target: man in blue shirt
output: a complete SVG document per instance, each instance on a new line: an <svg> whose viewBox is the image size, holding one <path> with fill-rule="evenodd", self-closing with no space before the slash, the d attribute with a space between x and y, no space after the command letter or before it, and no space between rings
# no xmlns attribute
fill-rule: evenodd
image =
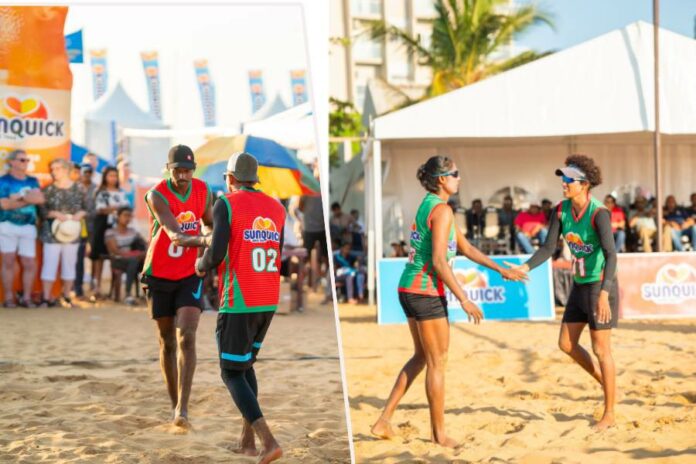
<svg viewBox="0 0 696 464"><path fill-rule="evenodd" d="M0 252L2 256L2 266L1 273L5 307L16 307L13 290L15 262L19 253L23 271L22 279L23 287L23 296L19 303L27 307L33 307L31 300L31 293L36 273L36 240L37 236L36 221L37 217L36 206L44 202L44 197L39 187L38 179L27 174L30 159L24 150L15 150L10 152L6 159L9 168L8 173L0 178Z"/></svg>
<svg viewBox="0 0 696 464"><path fill-rule="evenodd" d="M691 246L696 250L696 225L694 225L694 219L690 217L686 210L678 206L675 197L670 194L666 199L664 211L664 222L671 230L673 247L675 251L683 251L682 236L687 236L690 240Z"/></svg>

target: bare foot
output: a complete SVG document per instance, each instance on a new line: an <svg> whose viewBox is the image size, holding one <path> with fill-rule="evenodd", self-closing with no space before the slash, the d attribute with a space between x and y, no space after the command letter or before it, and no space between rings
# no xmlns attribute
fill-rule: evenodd
<svg viewBox="0 0 696 464"><path fill-rule="evenodd" d="M371 427L371 433L376 436L383 439L391 439L396 435L392 428L390 423L382 419L378 419L376 423Z"/></svg>
<svg viewBox="0 0 696 464"><path fill-rule="evenodd" d="M266 464L276 460L280 458L283 453L281 448L276 444L272 448L268 449L263 449L256 464Z"/></svg>
<svg viewBox="0 0 696 464"><path fill-rule="evenodd" d="M192 426L188 419L185 415L179 415L174 418L173 423L174 426L184 429L189 430L193 429L192 428Z"/></svg>
<svg viewBox="0 0 696 464"><path fill-rule="evenodd" d="M598 422L592 427L596 432L600 432L605 430L611 427L615 426L615 418L613 413L605 413L599 422Z"/></svg>
<svg viewBox="0 0 696 464"><path fill-rule="evenodd" d="M237 446L230 449L233 453L246 455L247 456L258 456L259 452L255 445L251 446L245 446L241 444Z"/></svg>
<svg viewBox="0 0 696 464"><path fill-rule="evenodd" d="M449 437L445 436L444 438L437 440L439 439L433 439L432 441L437 444L444 447L449 448L455 449L460 447L461 446L458 442L453 439Z"/></svg>

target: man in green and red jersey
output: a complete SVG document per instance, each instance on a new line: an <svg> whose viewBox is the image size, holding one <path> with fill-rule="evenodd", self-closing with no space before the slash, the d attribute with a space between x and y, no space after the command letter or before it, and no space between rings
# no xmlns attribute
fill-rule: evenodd
<svg viewBox="0 0 696 464"><path fill-rule="evenodd" d="M263 446L258 463L268 463L281 457L282 451L272 434L261 412L257 398L258 388L253 366L279 301L281 254L286 213L281 203L253 187L258 183L256 158L247 153L236 153L228 160L226 179L229 192L218 200L213 210L214 224L211 246L196 263L196 271L199 276L218 267L220 305L216 329L222 377L244 419L240 446L235 452L257 456L254 433L258 434Z"/></svg>
<svg viewBox="0 0 696 464"><path fill-rule="evenodd" d="M172 404L175 425L188 428L188 404L196 361L195 337L202 306L200 299L203 280L196 275L194 266L198 253L197 248L206 246L209 238L201 235L201 221L207 226L212 226L212 194L206 183L193 177L193 172L196 167L192 150L183 144L170 148L167 166L170 176L149 190L145 198L151 217L151 239L145 260L142 281L148 289L148 299L152 318L156 321L159 333L160 351L160 365Z"/></svg>

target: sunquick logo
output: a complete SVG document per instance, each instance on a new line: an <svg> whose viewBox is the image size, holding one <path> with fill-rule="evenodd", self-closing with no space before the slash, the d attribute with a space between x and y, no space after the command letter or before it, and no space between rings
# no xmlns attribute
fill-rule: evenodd
<svg viewBox="0 0 696 464"><path fill-rule="evenodd" d="M255 243L261 243L269 241L280 243L280 234L277 230L275 223L270 218L264 218L259 216L254 219L251 229L244 230L243 235L243 240Z"/></svg>
<svg viewBox="0 0 696 464"><path fill-rule="evenodd" d="M417 230L415 222L414 222L411 227L410 239L411 241L420 242L422 238L420 234Z"/></svg>
<svg viewBox="0 0 696 464"><path fill-rule="evenodd" d="M64 121L52 120L48 118L48 110L46 104L39 97L33 96L29 96L9 95L2 99L0 106L0 137L5 136L22 139L29 136L64 137Z"/></svg>
<svg viewBox="0 0 696 464"><path fill-rule="evenodd" d="M593 245L589 244L585 244L582 239L577 233L570 232L565 235L565 239L572 252L579 253L591 254L594 250Z"/></svg>
<svg viewBox="0 0 696 464"><path fill-rule="evenodd" d="M194 213L190 211L186 211L179 214L176 219L180 226L180 232L197 231L198 229L198 221Z"/></svg>
<svg viewBox="0 0 696 464"><path fill-rule="evenodd" d="M685 263L677 265L671 264L664 265L658 270L654 283L645 283L641 285L641 295L643 299L654 302L658 304L680 304L690 300L696 300L696 268L688 264Z"/></svg>
<svg viewBox="0 0 696 464"><path fill-rule="evenodd" d="M471 301L477 304L500 304L505 303L506 299L505 294L505 288L501 286L489 286L488 279L486 274L475 269L453 269L455 277ZM457 303L456 297L448 290L447 294L448 302Z"/></svg>

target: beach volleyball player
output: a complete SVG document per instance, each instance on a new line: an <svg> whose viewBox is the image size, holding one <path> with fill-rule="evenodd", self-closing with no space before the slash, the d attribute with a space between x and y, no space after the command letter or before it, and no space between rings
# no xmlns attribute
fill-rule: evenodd
<svg viewBox="0 0 696 464"><path fill-rule="evenodd" d="M448 447L457 447L457 442L446 435L444 423L444 393L445 366L449 344L449 324L445 285L459 301L468 318L478 324L483 317L481 310L467 298L466 294L459 284L450 266L450 261L458 251L473 261L500 273L507 280L521 280L526 278L525 274L517 270L502 268L469 243L455 224L452 210L447 204L448 198L459 190L460 177L456 165L450 158L443 156L433 156L418 169L417 177L421 184L428 192L420 204L411 230L409 258L399 283L399 300L406 315L414 347L414 353L400 371L382 414L372 428L372 434L382 438L391 438L395 434L389 422L402 397L422 370L426 367L426 391L430 410L431 438L435 443Z"/></svg>
<svg viewBox="0 0 696 464"><path fill-rule="evenodd" d="M210 247L196 263L196 271L200 277L212 269L218 268L220 304L216 331L220 360L221 376L243 418L242 435L236 452L259 457L258 463L268 463L281 457L282 451L270 430L261 411L258 400L258 384L253 366L279 302L281 255L286 211L279 201L254 188L258 181L256 158L246 152L236 153L229 159L225 176L229 192L218 200L214 208L214 227ZM263 445L260 454L255 447L255 432Z"/></svg>
<svg viewBox="0 0 696 464"><path fill-rule="evenodd" d="M601 171L590 157L582 155L570 155L565 162L565 167L556 170L556 175L561 177L564 200L560 202L550 220L548 237L545 242L526 263L516 268L526 273L552 256L560 235L566 240L573 257L573 271L574 283L564 313L559 338L559 348L574 360L602 386L604 393L604 414L594 428L601 430L614 425L615 381L615 368L610 344L611 329L618 326L618 287L615 277L617 260L611 224L611 215L600 200L591 196L590 190L601 183ZM581 333L589 323L592 349L599 362L595 363L589 353L578 343Z"/></svg>
<svg viewBox="0 0 696 464"><path fill-rule="evenodd" d="M160 365L173 409L173 424L182 427L188 427L188 405L196 362L196 333L201 311L202 279L196 275L194 266L200 247L205 247L209 238L201 235L201 220L206 226L212 227L212 194L206 183L193 177L193 172L196 167L192 150L183 144L170 148L167 166L170 178L163 180L147 192L145 199L151 218L151 239L147 252L142 279L143 284L147 289L149 308L158 328L160 348Z"/></svg>

